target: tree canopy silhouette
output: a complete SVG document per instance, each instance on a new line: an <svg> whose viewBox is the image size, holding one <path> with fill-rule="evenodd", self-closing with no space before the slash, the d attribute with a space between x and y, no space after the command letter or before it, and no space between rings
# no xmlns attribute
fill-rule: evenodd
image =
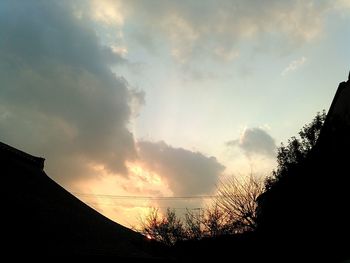
<svg viewBox="0 0 350 263"><path fill-rule="evenodd" d="M323 110L322 113L318 112L312 121L308 124L304 125L302 129L299 132L299 138L294 136L289 139L286 146L282 143L277 152L277 168L273 171L271 176L267 177L265 182L265 186L267 190L269 189L280 180L284 178L293 173L296 169L302 165L313 148L316 144L320 134L322 128L327 116L325 110Z"/></svg>

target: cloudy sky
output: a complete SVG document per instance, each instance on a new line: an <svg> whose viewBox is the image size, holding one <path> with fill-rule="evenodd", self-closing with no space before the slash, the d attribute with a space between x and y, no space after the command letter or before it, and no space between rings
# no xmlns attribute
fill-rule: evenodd
<svg viewBox="0 0 350 263"><path fill-rule="evenodd" d="M201 206L200 200L177 200L120 199L115 196L183 196L212 195L220 177L229 174L245 175L251 172L260 176L266 175L274 168L276 146L293 135L319 111L328 109L339 82L345 80L350 66L350 0L249 0L204 0L198 1L138 0L18 1L2 0L0 6L0 140L30 153L46 158L46 170L50 177L112 219L128 226L137 224L136 218L144 213L150 206L183 208Z"/></svg>

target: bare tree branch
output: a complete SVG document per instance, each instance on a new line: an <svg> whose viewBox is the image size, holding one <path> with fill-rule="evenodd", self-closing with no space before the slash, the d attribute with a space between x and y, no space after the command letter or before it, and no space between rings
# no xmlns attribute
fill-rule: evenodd
<svg viewBox="0 0 350 263"><path fill-rule="evenodd" d="M264 185L263 181L251 175L247 178L238 179L234 176L227 178L221 181L218 190L218 196L216 200L217 206L223 210L224 212L228 214L233 225L238 225L240 229L237 229L238 232L241 232L249 230L254 230L256 227L256 222L257 216L256 212L257 206L257 198L263 193L264 189Z"/></svg>

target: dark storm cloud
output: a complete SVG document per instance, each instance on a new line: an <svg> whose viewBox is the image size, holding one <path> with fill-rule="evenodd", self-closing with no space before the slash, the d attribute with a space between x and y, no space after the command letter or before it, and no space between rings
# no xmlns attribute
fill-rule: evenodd
<svg viewBox="0 0 350 263"><path fill-rule="evenodd" d="M149 168L157 173L168 182L170 189L173 191L175 195L193 195L209 193L215 188L219 175L222 173L225 167L217 161L215 157L208 157L199 152L194 152L181 148L175 148L163 142L153 142L141 141L137 143L139 151L140 160L146 163Z"/></svg>
<svg viewBox="0 0 350 263"><path fill-rule="evenodd" d="M276 153L276 147L275 140L264 130L260 128L251 128L249 129L245 129L240 139L233 140L226 143L227 146L232 147L238 147L243 150L243 152L248 156L252 156L250 155L257 154L264 155L270 157L275 157Z"/></svg>
<svg viewBox="0 0 350 263"><path fill-rule="evenodd" d="M108 67L112 64L125 62L107 46L102 46L93 29L89 20L75 16L66 1L0 1L0 8L0 128L1 140L11 143L37 154L47 157L54 174L64 181L73 176L80 176L87 164L101 163L108 171L125 173L124 160L135 158L134 138L127 128L131 112L130 103L136 104L141 93L129 92L127 80L113 74Z"/></svg>

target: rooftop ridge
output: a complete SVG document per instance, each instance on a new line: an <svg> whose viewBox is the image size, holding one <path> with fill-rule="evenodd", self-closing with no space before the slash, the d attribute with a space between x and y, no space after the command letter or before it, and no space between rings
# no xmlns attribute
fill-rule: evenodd
<svg viewBox="0 0 350 263"><path fill-rule="evenodd" d="M44 163L45 159L41 157L37 157L29 154L25 152L11 146L0 141L0 152L10 153L11 154L22 159L23 160L32 164L37 167L38 167L42 170L44 167Z"/></svg>

